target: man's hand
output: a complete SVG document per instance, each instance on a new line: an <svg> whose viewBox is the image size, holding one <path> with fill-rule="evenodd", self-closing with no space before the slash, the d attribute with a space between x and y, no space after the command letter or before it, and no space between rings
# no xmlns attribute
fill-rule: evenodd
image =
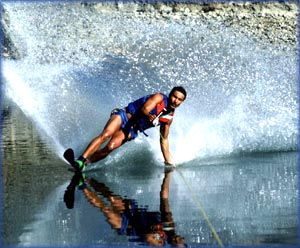
<svg viewBox="0 0 300 248"><path fill-rule="evenodd" d="M149 113L148 116L149 121L152 122L155 120L156 117L157 116Z"/></svg>
<svg viewBox="0 0 300 248"><path fill-rule="evenodd" d="M176 167L176 164L174 162L170 161L166 161L163 163L167 166L172 166Z"/></svg>

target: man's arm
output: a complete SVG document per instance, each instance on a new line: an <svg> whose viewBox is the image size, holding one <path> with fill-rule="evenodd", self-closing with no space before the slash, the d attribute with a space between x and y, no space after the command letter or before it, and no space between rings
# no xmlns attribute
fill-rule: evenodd
<svg viewBox="0 0 300 248"><path fill-rule="evenodd" d="M173 162L172 161L169 150L169 144L168 139L169 129L172 122L172 120L171 119L168 123L161 125L160 130L160 138L161 150L165 160L165 164L174 165L176 164ZM163 101L163 95L159 93L157 93L148 98L141 110L144 115L148 117L148 119L152 122L156 117L156 115L151 115L150 112L153 109L162 101Z"/></svg>
<svg viewBox="0 0 300 248"><path fill-rule="evenodd" d="M165 164L168 165L174 165L175 167L175 163L172 160L169 150L169 140L168 142L169 129L172 122L172 120L167 123L160 126L160 140L161 150L165 160Z"/></svg>
<svg viewBox="0 0 300 248"><path fill-rule="evenodd" d="M159 93L156 93L147 99L147 100L144 104L144 105L141 109L141 111L149 120L151 123L156 117L156 115L151 115L150 112L152 110L163 100L163 95Z"/></svg>
<svg viewBox="0 0 300 248"><path fill-rule="evenodd" d="M172 171L169 171L165 173L165 178L164 176L163 182L161 186L160 197L160 210L162 214L162 222L170 222L174 223L171 212L169 202L169 188L171 175Z"/></svg>

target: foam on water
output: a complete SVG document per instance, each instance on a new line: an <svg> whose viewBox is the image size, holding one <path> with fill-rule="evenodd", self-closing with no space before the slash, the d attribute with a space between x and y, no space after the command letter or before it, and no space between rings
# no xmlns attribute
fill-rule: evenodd
<svg viewBox="0 0 300 248"><path fill-rule="evenodd" d="M88 8L82 8L79 3L20 3L5 3L4 7L10 17L10 33L20 41L16 43L19 50L26 51L24 59L17 61L5 60L3 64L3 76L5 84L5 93L17 103L21 108L56 144L59 155L65 147L71 146L77 149L82 149L92 137L100 132L106 121L112 108L125 106L128 102L146 94L161 91L167 93L175 85L181 84L187 89L188 95L187 99L177 111L170 135L171 150L176 161L184 162L201 157L222 156L240 152L275 151L295 150L297 142L297 104L296 51L282 47L268 46L262 47L250 39L216 22L200 24L190 18L181 23L130 18L120 15L97 13ZM151 151L156 155L159 150L157 130L152 130L148 139Z"/></svg>

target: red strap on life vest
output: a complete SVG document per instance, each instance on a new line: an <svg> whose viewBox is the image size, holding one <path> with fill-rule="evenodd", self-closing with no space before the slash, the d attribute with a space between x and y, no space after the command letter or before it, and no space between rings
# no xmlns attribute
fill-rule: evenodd
<svg viewBox="0 0 300 248"><path fill-rule="evenodd" d="M164 100L162 100L157 106L157 116L160 112L161 114L161 110L162 112L165 107L164 104Z"/></svg>
<svg viewBox="0 0 300 248"><path fill-rule="evenodd" d="M175 113L170 113L167 115L165 115L159 118L159 121L165 123L169 121L173 118L174 114Z"/></svg>
<svg viewBox="0 0 300 248"><path fill-rule="evenodd" d="M174 112L172 112L166 115L162 115L164 116L159 117L159 121L165 123L169 121L173 118L174 114ZM165 107L164 100L161 101L163 102L160 102L157 106L157 115L158 115L163 111Z"/></svg>

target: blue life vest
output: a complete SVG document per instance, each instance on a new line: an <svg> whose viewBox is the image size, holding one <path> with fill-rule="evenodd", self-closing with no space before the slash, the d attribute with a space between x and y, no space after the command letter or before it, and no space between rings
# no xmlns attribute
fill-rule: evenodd
<svg viewBox="0 0 300 248"><path fill-rule="evenodd" d="M134 122L139 125L138 126L138 130L142 132L147 129L153 127L154 127L153 123L149 121L149 119L144 116L140 111L144 104L152 95L148 95L143 97L142 97L135 101L128 104L127 108L129 113L133 116L133 122ZM163 97L163 101L156 106L155 108L150 111L150 114L157 115L165 108L167 107L168 103L168 97L162 93ZM161 117L163 118L159 118L159 124L165 123L167 121L166 118ZM174 113L172 112L168 114L171 117L173 117Z"/></svg>

